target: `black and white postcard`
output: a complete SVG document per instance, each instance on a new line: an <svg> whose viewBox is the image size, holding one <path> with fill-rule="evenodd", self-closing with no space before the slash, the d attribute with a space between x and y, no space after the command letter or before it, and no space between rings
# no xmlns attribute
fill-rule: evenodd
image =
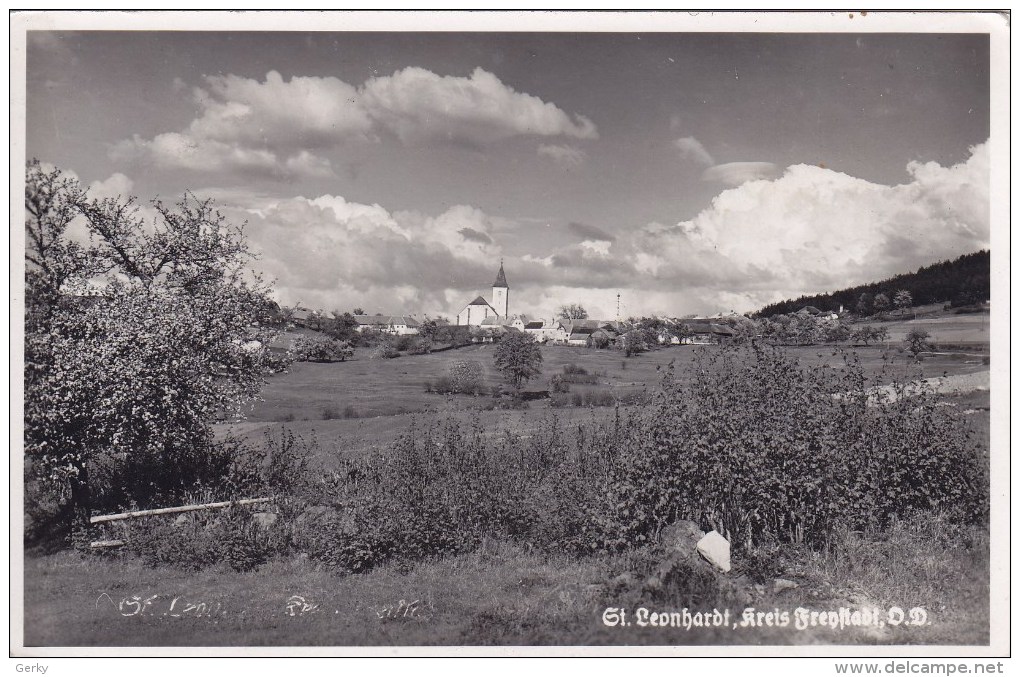
<svg viewBox="0 0 1020 677"><path fill-rule="evenodd" d="M972 673L1009 654L1008 12L819 13L343 12L15 12L11 14L12 650L21 671L41 671L54 656L554 655L809 656L865 658L881 672L916 671L918 657L963 656ZM903 671L888 656L915 657Z"/></svg>

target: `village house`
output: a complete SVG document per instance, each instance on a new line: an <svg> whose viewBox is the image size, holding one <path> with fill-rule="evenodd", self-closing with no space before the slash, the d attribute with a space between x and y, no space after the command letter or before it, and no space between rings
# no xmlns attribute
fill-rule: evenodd
<svg viewBox="0 0 1020 677"><path fill-rule="evenodd" d="M406 315L353 315L357 323L356 330L360 333L370 329L378 332L396 335L418 335L421 324L414 318Z"/></svg>

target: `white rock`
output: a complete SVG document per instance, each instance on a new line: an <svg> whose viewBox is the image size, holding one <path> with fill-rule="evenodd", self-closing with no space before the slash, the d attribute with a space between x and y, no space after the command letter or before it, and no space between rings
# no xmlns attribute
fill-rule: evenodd
<svg viewBox="0 0 1020 677"><path fill-rule="evenodd" d="M697 546L698 553L708 561L724 572L729 572L731 568L730 559L730 544L723 536L716 531L711 531L698 541Z"/></svg>

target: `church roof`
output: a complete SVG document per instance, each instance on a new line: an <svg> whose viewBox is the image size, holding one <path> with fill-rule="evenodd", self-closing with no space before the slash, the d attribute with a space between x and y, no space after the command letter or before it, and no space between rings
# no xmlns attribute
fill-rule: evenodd
<svg viewBox="0 0 1020 677"><path fill-rule="evenodd" d="M501 263L497 276L493 286L494 287L508 288L502 262Z"/></svg>
<svg viewBox="0 0 1020 677"><path fill-rule="evenodd" d="M483 305L488 306L489 304L482 296L478 296L472 301L467 305Z"/></svg>

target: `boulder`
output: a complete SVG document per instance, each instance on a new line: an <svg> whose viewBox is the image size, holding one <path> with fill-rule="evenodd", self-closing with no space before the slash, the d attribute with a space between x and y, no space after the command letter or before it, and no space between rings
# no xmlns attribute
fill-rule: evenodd
<svg viewBox="0 0 1020 677"><path fill-rule="evenodd" d="M711 531L699 540L696 547L699 554L709 562L724 572L729 572L731 568L730 559L730 544L723 536L716 531Z"/></svg>

